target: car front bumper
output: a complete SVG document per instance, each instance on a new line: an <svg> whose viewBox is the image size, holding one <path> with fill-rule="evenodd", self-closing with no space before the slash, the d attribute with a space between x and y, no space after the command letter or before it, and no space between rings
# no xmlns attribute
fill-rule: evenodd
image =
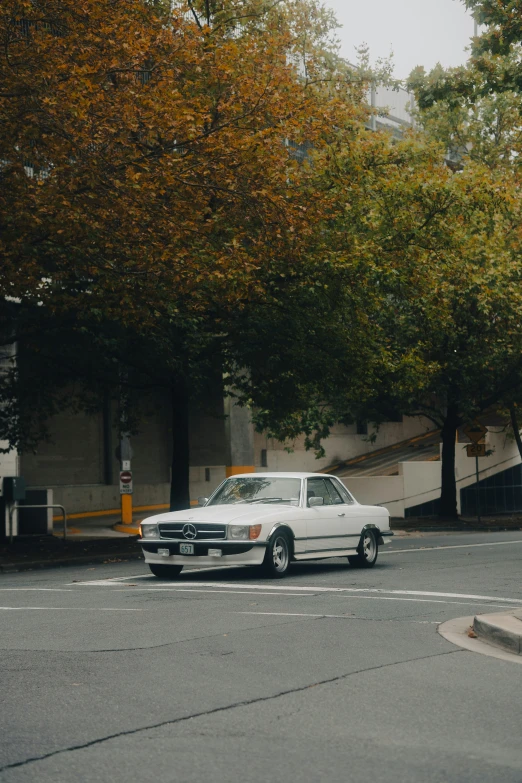
<svg viewBox="0 0 522 783"><path fill-rule="evenodd" d="M186 566L243 565L260 565L264 559L267 542L249 541L232 541L222 540L189 542L194 544L194 554L182 555L179 550L181 543L186 545L187 541L148 539L140 539L138 542L142 548L146 563L159 564L169 564Z"/></svg>

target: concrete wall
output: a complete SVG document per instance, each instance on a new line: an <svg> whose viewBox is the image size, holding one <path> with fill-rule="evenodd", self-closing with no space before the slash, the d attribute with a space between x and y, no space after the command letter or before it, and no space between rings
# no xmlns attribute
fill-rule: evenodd
<svg viewBox="0 0 522 783"><path fill-rule="evenodd" d="M509 438L501 427L490 427L486 436L486 449L492 451L491 456L479 458L479 481L484 479L521 463L517 446L513 439ZM460 502L460 490L476 482L475 465L475 459L466 457L466 445L457 443L456 452L456 476L458 492L458 508L459 514L461 509Z"/></svg>
<svg viewBox="0 0 522 783"><path fill-rule="evenodd" d="M225 401L226 425L226 438L228 446L227 459L228 474L253 471L256 465L255 442L255 434L251 419L251 414L248 408L238 406L233 398L227 397ZM257 456L260 464L260 452Z"/></svg>
<svg viewBox="0 0 522 783"><path fill-rule="evenodd" d="M8 525L7 510L3 501L3 478L7 476L15 476L19 475L19 458L16 450L12 450L7 453L0 453L0 537L8 535ZM8 448L8 443L4 441L0 441L0 449ZM18 533L15 520L14 534Z"/></svg>
<svg viewBox="0 0 522 783"><path fill-rule="evenodd" d="M355 477L344 479L345 484L360 503L384 505L392 516L403 518L405 514L405 509L438 499L441 491L441 462L423 462L412 461L399 463L399 475L395 477ZM501 427L491 427L486 437L486 448L492 452L488 457L479 458L479 481L519 464L521 460L515 442L507 436ZM456 455L457 507L461 513L460 490L476 482L475 459L467 457L466 444L457 443Z"/></svg>
<svg viewBox="0 0 522 783"><path fill-rule="evenodd" d="M102 511L120 508L119 486L91 485L86 486L72 485L70 486L52 486L54 502L65 506L67 513L80 513L88 511ZM226 465L207 466L211 478L206 481L206 467L190 467L190 492L191 500L196 500L200 496L209 496L226 476ZM135 483L133 497L133 507L161 505L169 503L170 486L168 482L147 484Z"/></svg>
<svg viewBox="0 0 522 783"><path fill-rule="evenodd" d="M359 502L364 504L385 506L393 517L404 518L405 514L405 509L440 497L441 475L441 462L404 462L399 464L399 476L391 476L350 477L343 480L347 487Z"/></svg>
<svg viewBox="0 0 522 783"><path fill-rule="evenodd" d="M25 454L21 459L21 473L31 488L52 488L54 495L54 502L64 505L68 513L118 509L120 505L119 480L119 462L114 454L119 443L114 406L107 427L102 413L90 415L83 413L64 412L50 420L51 441L39 444L36 454ZM151 401L139 432L130 438L133 451L132 466L134 484L133 507L165 504L169 502L172 440L171 415L168 400L160 395ZM209 403L210 413L191 411L189 423L190 433L190 492L193 500L202 495L208 496L225 477L228 454L222 398ZM105 464L108 451L109 465ZM110 482L104 483L109 476Z"/></svg>
<svg viewBox="0 0 522 783"><path fill-rule="evenodd" d="M402 422L384 422L377 431L370 426L367 435L356 435L356 424L347 426L337 425L332 428L330 437L323 442L326 453L325 457L317 460L313 451L306 451L303 437L291 443L282 443L269 439L264 434L254 433L254 455L256 470L291 471L318 471L340 462L377 450L424 433L433 428L433 424L420 417L404 417ZM267 468L261 468L261 452L265 448L267 452ZM373 432L375 436L375 443L368 442ZM287 448L293 449L289 454Z"/></svg>
<svg viewBox="0 0 522 783"><path fill-rule="evenodd" d="M355 477L341 480L359 503L367 505L382 505L387 508L391 516L402 518L404 517L404 481L403 476L386 477Z"/></svg>

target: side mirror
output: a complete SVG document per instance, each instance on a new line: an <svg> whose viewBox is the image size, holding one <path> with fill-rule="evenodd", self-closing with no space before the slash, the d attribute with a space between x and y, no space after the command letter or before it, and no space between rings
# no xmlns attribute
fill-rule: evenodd
<svg viewBox="0 0 522 783"><path fill-rule="evenodd" d="M209 498L201 496L199 497L198 498L198 505L201 506L205 506L207 503Z"/></svg>
<svg viewBox="0 0 522 783"><path fill-rule="evenodd" d="M324 498L320 497L310 497L308 501L309 507L323 506L324 504Z"/></svg>

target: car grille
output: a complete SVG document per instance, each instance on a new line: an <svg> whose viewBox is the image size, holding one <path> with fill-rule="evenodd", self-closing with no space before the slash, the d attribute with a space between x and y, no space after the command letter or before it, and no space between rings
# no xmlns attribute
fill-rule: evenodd
<svg viewBox="0 0 522 783"><path fill-rule="evenodd" d="M178 523L163 523L159 524L160 538L165 539L179 539L185 541L226 539L226 526L222 524L193 524L197 532L196 538L185 538L182 532L186 522Z"/></svg>

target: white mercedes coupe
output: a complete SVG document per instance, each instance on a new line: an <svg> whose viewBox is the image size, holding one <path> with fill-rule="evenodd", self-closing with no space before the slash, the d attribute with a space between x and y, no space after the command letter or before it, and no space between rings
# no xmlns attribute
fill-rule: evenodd
<svg viewBox="0 0 522 783"><path fill-rule="evenodd" d="M248 473L234 476L225 480L209 498L199 498L200 507L184 511L170 512L153 516L142 521L140 544L152 573L159 578L176 578L184 566L261 565L268 576L279 578L287 574L290 562L347 556L350 565L367 568L373 567L377 560L379 545L390 542L393 535L389 522L389 513L384 507L360 505L336 477L324 474L302 473Z"/></svg>

